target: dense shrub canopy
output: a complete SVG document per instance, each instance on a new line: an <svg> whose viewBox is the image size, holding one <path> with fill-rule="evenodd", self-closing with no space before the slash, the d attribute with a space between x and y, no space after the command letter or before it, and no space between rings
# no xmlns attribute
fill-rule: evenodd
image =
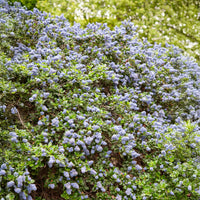
<svg viewBox="0 0 200 200"><path fill-rule="evenodd" d="M198 161L200 152L200 67L190 57L184 57L179 48L166 44L165 48L158 44L151 45L147 40L142 41L136 38L137 32L136 27L130 22L124 21L122 25L111 30L104 24L88 24L84 30L76 22L73 26L62 16L53 18L50 14L42 13L36 9L29 11L16 4L10 7L5 1L0 1L0 7L0 112L0 174L0 199L69 199L163 199L197 199L200 195L200 166Z"/></svg>

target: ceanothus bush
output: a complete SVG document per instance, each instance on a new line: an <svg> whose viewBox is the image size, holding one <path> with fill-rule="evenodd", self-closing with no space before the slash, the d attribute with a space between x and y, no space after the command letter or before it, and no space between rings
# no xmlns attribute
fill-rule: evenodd
<svg viewBox="0 0 200 200"><path fill-rule="evenodd" d="M140 200L149 199L196 199L200 197L200 172L199 168L200 148L200 67L190 58L183 56L181 50L174 46L168 44L164 47L158 44L151 45L148 41L137 39L137 28L129 21L124 21L122 25L111 30L104 24L88 24L86 29L81 29L79 24L72 25L62 16L53 17L36 9L30 11L16 3L13 7L3 0L0 3L0 144L0 194L1 200L62 199L105 199L136 199Z"/></svg>

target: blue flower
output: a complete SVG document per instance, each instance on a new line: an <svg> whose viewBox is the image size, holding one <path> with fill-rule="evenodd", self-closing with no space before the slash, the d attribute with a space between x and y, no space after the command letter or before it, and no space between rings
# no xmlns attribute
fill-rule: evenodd
<svg viewBox="0 0 200 200"><path fill-rule="evenodd" d="M144 127L143 126L140 130L142 133L147 131L148 130Z"/></svg>
<svg viewBox="0 0 200 200"><path fill-rule="evenodd" d="M6 175L6 171L1 169L0 172L0 176L2 176Z"/></svg>
<svg viewBox="0 0 200 200"><path fill-rule="evenodd" d="M32 198L29 194L27 200L32 200Z"/></svg>
<svg viewBox="0 0 200 200"><path fill-rule="evenodd" d="M12 107L14 108L11 108L11 113L13 114L17 114L18 112L18 111L16 107Z"/></svg>
<svg viewBox="0 0 200 200"><path fill-rule="evenodd" d="M76 189L79 189L79 185L76 183L71 183L71 186Z"/></svg>
<svg viewBox="0 0 200 200"><path fill-rule="evenodd" d="M165 146L166 150L173 150L175 147L171 144L166 144Z"/></svg>
<svg viewBox="0 0 200 200"><path fill-rule="evenodd" d="M69 162L68 165L69 168L73 167L75 165L71 162Z"/></svg>
<svg viewBox="0 0 200 200"><path fill-rule="evenodd" d="M48 109L44 104L42 107L43 112L44 111L48 111Z"/></svg>
<svg viewBox="0 0 200 200"><path fill-rule="evenodd" d="M115 174L114 174L111 176L115 179L117 179L117 175Z"/></svg>
<svg viewBox="0 0 200 200"><path fill-rule="evenodd" d="M92 129L95 131L99 129L100 127L98 125L94 125L93 127L92 125Z"/></svg>
<svg viewBox="0 0 200 200"><path fill-rule="evenodd" d="M85 125L83 126L87 128L89 125L90 124L86 121L85 120L83 124Z"/></svg>
<svg viewBox="0 0 200 200"><path fill-rule="evenodd" d="M98 152L102 152L103 148L99 145L96 145L96 148Z"/></svg>
<svg viewBox="0 0 200 200"><path fill-rule="evenodd" d="M116 181L118 183L120 183L121 181L118 177Z"/></svg>
<svg viewBox="0 0 200 200"><path fill-rule="evenodd" d="M131 154L133 158L136 158L140 156L140 154L136 153L138 152L132 151Z"/></svg>
<svg viewBox="0 0 200 200"><path fill-rule="evenodd" d="M120 191L120 188L117 187L115 190L118 192Z"/></svg>
<svg viewBox="0 0 200 200"><path fill-rule="evenodd" d="M44 98L46 98L51 94L48 92L44 92L43 94Z"/></svg>
<svg viewBox="0 0 200 200"><path fill-rule="evenodd" d="M103 187L101 182L99 180L97 183L97 187L100 188L102 188Z"/></svg>
<svg viewBox="0 0 200 200"><path fill-rule="evenodd" d="M14 181L9 181L7 184L8 189L9 188L14 186L15 185Z"/></svg>
<svg viewBox="0 0 200 200"><path fill-rule="evenodd" d="M75 143L75 139L74 138L70 138L69 140L69 144L73 145L74 147Z"/></svg>
<svg viewBox="0 0 200 200"><path fill-rule="evenodd" d="M26 199L26 194L23 192L21 192L19 196L20 196L20 199L26 200L27 198Z"/></svg>
<svg viewBox="0 0 200 200"><path fill-rule="evenodd" d="M73 147L67 147L67 149L69 152L73 152L74 151Z"/></svg>
<svg viewBox="0 0 200 200"><path fill-rule="evenodd" d="M93 137L86 137L84 140L87 145L90 145L93 140Z"/></svg>
<svg viewBox="0 0 200 200"><path fill-rule="evenodd" d="M2 170L7 169L7 166L4 162L1 166L1 169L4 169Z"/></svg>
<svg viewBox="0 0 200 200"><path fill-rule="evenodd" d="M71 183L69 182L65 184L64 183L64 187L67 189L71 189Z"/></svg>
<svg viewBox="0 0 200 200"><path fill-rule="evenodd" d="M74 150L76 151L80 151L80 148L77 146L75 146Z"/></svg>
<svg viewBox="0 0 200 200"><path fill-rule="evenodd" d="M119 139L119 135L114 135L116 134L112 135L111 140L118 140Z"/></svg>
<svg viewBox="0 0 200 200"><path fill-rule="evenodd" d="M129 188L124 192L129 196L132 194L132 190L133 189Z"/></svg>
<svg viewBox="0 0 200 200"><path fill-rule="evenodd" d="M58 127L59 125L59 121L57 117L53 119L52 120L52 126L54 126Z"/></svg>
<svg viewBox="0 0 200 200"><path fill-rule="evenodd" d="M189 185L188 188L189 191L193 190L192 189L191 185Z"/></svg>
<svg viewBox="0 0 200 200"><path fill-rule="evenodd" d="M70 177L69 176L69 173L65 171L63 173L66 178Z"/></svg>
<svg viewBox="0 0 200 200"><path fill-rule="evenodd" d="M14 191L19 194L21 192L21 188L15 188Z"/></svg>
<svg viewBox="0 0 200 200"><path fill-rule="evenodd" d="M39 127L40 126L44 125L43 124L43 123L40 119L38 122Z"/></svg>
<svg viewBox="0 0 200 200"><path fill-rule="evenodd" d="M17 185L20 189L23 185L23 181L24 183L25 179L23 176L19 176L17 179L18 185Z"/></svg>
<svg viewBox="0 0 200 200"><path fill-rule="evenodd" d="M118 194L117 193L116 200L122 200L122 196Z"/></svg>
<svg viewBox="0 0 200 200"><path fill-rule="evenodd" d="M127 136L123 137L122 137L121 141L123 145L124 144L128 141L129 141L129 137L125 137Z"/></svg>
<svg viewBox="0 0 200 200"><path fill-rule="evenodd" d="M60 153L64 153L65 151L63 147L64 146L60 146L58 149Z"/></svg>
<svg viewBox="0 0 200 200"><path fill-rule="evenodd" d="M81 172L84 173L86 172L86 167L85 166L81 168Z"/></svg>
<svg viewBox="0 0 200 200"><path fill-rule="evenodd" d="M70 172L70 176L73 177L77 176L78 174L78 172L74 169L73 168Z"/></svg>
<svg viewBox="0 0 200 200"><path fill-rule="evenodd" d="M98 173L93 169L91 169L90 172L92 175L96 175Z"/></svg>
<svg viewBox="0 0 200 200"><path fill-rule="evenodd" d="M142 167L141 166L137 164L135 167L138 171L142 170Z"/></svg>
<svg viewBox="0 0 200 200"><path fill-rule="evenodd" d="M52 156L51 156L48 162L48 165L50 168L54 165L52 164L55 163L55 158Z"/></svg>
<svg viewBox="0 0 200 200"><path fill-rule="evenodd" d="M77 119L80 120L84 120L86 118L83 116L77 115Z"/></svg>
<svg viewBox="0 0 200 200"><path fill-rule="evenodd" d="M54 189L55 188L55 184L49 184L48 186L49 188Z"/></svg>

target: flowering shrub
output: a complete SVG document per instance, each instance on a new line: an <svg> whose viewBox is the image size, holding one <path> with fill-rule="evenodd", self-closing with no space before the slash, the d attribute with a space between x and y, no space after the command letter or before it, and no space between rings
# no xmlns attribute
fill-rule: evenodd
<svg viewBox="0 0 200 200"><path fill-rule="evenodd" d="M192 60L183 56L178 48L167 44L163 47L157 44L151 45L146 40L142 41L136 38L136 29L132 23L126 21L120 26L111 31L105 24L88 24L84 30L76 22L72 27L62 16L53 18L49 14L40 12L36 9L30 11L17 5L9 6L6 1L1 1L0 15L1 31L0 40L1 44L0 49L0 146L0 194L1 200L59 199L151 199L196 199L200 197L200 167L199 163L200 149L200 67Z"/></svg>

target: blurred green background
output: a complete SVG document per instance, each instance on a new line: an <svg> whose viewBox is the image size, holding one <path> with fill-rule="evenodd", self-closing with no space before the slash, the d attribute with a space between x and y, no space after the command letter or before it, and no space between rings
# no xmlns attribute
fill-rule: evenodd
<svg viewBox="0 0 200 200"><path fill-rule="evenodd" d="M158 42L163 45L166 43L173 44L179 47L184 51L186 55L193 56L200 65L200 0L17 0L29 9L33 9L35 7L42 11L49 12L53 15L59 15L63 14L68 21L72 24L76 22L80 23L84 27L89 23L97 22L106 23L111 29L116 25L120 25L121 21L126 20L131 20L134 24L138 26L139 35L140 39L147 38L150 43ZM12 3L16 0L8 0Z"/></svg>

